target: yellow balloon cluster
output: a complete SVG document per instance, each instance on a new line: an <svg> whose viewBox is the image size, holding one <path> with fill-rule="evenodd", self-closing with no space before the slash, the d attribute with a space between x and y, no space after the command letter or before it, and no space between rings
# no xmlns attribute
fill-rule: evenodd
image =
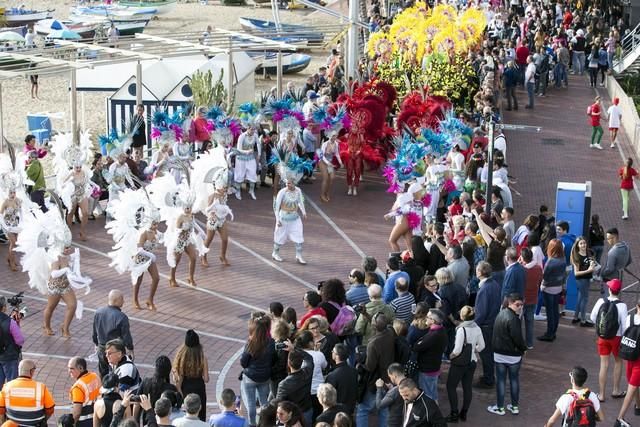
<svg viewBox="0 0 640 427"><path fill-rule="evenodd" d="M406 60L421 64L424 56L435 52L443 53L451 55L467 53L468 49L476 46L481 43L483 32L486 26L486 18L483 12L477 9L468 9L460 13L451 5L441 4L430 10L423 1L416 4L397 15L388 31L379 31L372 34L368 43L368 52L371 58L378 58L383 62L390 60L394 54L399 54Z"/></svg>

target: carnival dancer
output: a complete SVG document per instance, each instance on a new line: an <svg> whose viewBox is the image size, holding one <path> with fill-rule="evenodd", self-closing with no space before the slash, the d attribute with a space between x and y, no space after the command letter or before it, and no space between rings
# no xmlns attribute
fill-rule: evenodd
<svg viewBox="0 0 640 427"><path fill-rule="evenodd" d="M272 258L279 262L284 261L279 253L281 246L290 240L295 244L297 262L301 264L307 264L302 255L304 241L302 219L306 219L306 211L304 205L304 197L302 191L296 185L305 173L311 171L313 166L311 161L302 159L296 154L280 150L276 150L271 160L278 170L279 175L285 179L286 186L278 192L274 205L274 210L276 221L274 232L274 244Z"/></svg>
<svg viewBox="0 0 640 427"><path fill-rule="evenodd" d="M184 252L189 258L189 277L187 281L191 286L196 286L194 274L197 257L205 254L208 250L204 247L203 238L204 232L195 222L193 205L196 201L196 193L190 188L189 171L184 169L185 180L180 185L176 185L172 176L164 176L153 180L151 184L147 187L152 203L160 209L160 215L162 220L166 221L167 227L164 237L164 241L167 252L167 261L170 268L170 278L169 283L170 287L178 287L175 276L176 270Z"/></svg>
<svg viewBox="0 0 640 427"><path fill-rule="evenodd" d="M416 141L410 133L404 132L402 136L394 138L394 144L396 148L394 157L388 161L383 173L390 185L388 192L397 193L396 200L390 212L385 215L385 219L395 218L395 223L388 240L393 251L401 251L397 241L403 236L410 251L412 235L422 235L422 230L425 201L428 205L429 200L423 200L425 193L422 183L424 179L425 163L423 159L428 151L425 143ZM408 184L409 186L406 192L404 190Z"/></svg>
<svg viewBox="0 0 640 427"><path fill-rule="evenodd" d="M256 200L255 193L255 187L257 180L257 163L261 156L262 145L256 130L259 128L260 118L257 107L252 103L245 103L240 106L238 110L240 122L247 129L239 137L237 142L234 174L234 178L236 190L235 196L239 201L241 198L241 188L242 184L245 180L249 181L249 193L252 199Z"/></svg>
<svg viewBox="0 0 640 427"><path fill-rule="evenodd" d="M281 158L287 153L291 153L297 156L304 151L304 145L300 137L302 129L306 124L300 105L293 98L284 98L280 99L270 99L262 110L262 114L266 117L271 119L277 124L279 137L276 149L272 154L270 161L272 164L275 155ZM283 177L279 175L278 168L275 168L273 192L274 200L277 195L282 185L285 182Z"/></svg>
<svg viewBox="0 0 640 427"><path fill-rule="evenodd" d="M91 279L82 275L80 269L80 257L79 250L71 248L71 233L65 222L62 203L54 192L50 190L50 194L58 206L58 212L54 209L44 213L37 209L32 210L32 215L28 215L23 218L22 229L18 235L16 251L24 253L21 260L23 269L29 276L29 285L47 296L47 306L44 311L44 323L43 327L45 335L55 335L51 325L51 319L55 309L62 299L66 305L66 311L61 331L64 338L70 338L70 325L75 312L76 317L81 318L83 306L81 302L77 301L74 289L80 290L84 289L86 294L90 289Z"/></svg>
<svg viewBox="0 0 640 427"><path fill-rule="evenodd" d="M317 153L318 157L318 167L322 175L321 195L320 197L323 202L328 202L330 199L331 187L335 172L334 166L338 165L342 168L343 164L340 154L340 149L338 140L338 136L343 127L348 123L348 117L344 106L337 107L335 114L331 114L327 105L319 105L312 113L311 119L315 125L325 132L326 139L322 144Z"/></svg>
<svg viewBox="0 0 640 427"><path fill-rule="evenodd" d="M9 243L7 259L9 266L12 271L18 271L18 264L14 252L16 245L17 235L21 229L21 220L24 216L29 214L29 210L36 205L31 202L25 190L24 185L25 182L29 183L26 178L26 174L24 170L20 165L24 164L24 159L16 159L16 153L13 146L7 142L7 150L8 154L2 154L0 158L0 200L2 200L0 207L0 227L3 231Z"/></svg>
<svg viewBox="0 0 640 427"><path fill-rule="evenodd" d="M121 193L120 198L109 207L109 212L113 220L108 222L106 226L107 232L113 235L115 243L114 250L108 254L112 260L111 265L121 274L130 271L133 288L133 304L136 309L141 309L139 302L139 292L142 282L144 273L148 272L151 278L151 285L148 298L145 302L146 307L151 311L155 311L154 297L159 283L159 275L154 252L159 248L164 234L157 230L160 222L160 215L158 210L150 201L144 189L133 190L127 189Z"/></svg>
<svg viewBox="0 0 640 427"><path fill-rule="evenodd" d="M218 146L211 150L210 156L202 157L194 163L193 179L195 184L195 189L198 195L204 194L208 194L207 202L206 206L203 210L207 217L206 228L206 236L204 245L208 250L217 230L221 238L220 261L224 266L231 266L226 256L228 244L228 229L227 218L233 219L233 213L227 204L229 176L224 147ZM201 262L204 267L208 267L207 255L206 253L201 257ZM203 182L207 188L203 191L198 188L198 182ZM201 163L205 169L204 179L200 179L201 173ZM209 191L210 186L209 181L213 189Z"/></svg>
<svg viewBox="0 0 640 427"><path fill-rule="evenodd" d="M112 201L118 199L120 192L127 188L128 183L130 187L134 187L134 183L132 174L126 162L128 156L126 153L129 148L132 139L126 135L121 136L113 129L108 136L102 135L98 138L101 148L102 154L108 156L114 160L107 170L102 171L104 177L109 186L109 198L108 207Z"/></svg>
<svg viewBox="0 0 640 427"><path fill-rule="evenodd" d="M172 151L171 162L167 165L172 167L172 173L177 184L182 182L184 170L193 158L193 154L191 146L188 142L184 140L184 132L183 128L185 120L185 112L180 108L176 109L171 115L162 107L155 110L152 119L152 129L151 136L161 147L166 143L172 144ZM177 164L182 163L187 165L183 167Z"/></svg>
<svg viewBox="0 0 640 427"><path fill-rule="evenodd" d="M255 187L257 179L257 169L256 150L258 158L261 154L261 144L253 126L249 126L246 131L241 134L237 141L234 174L234 178L236 190L235 197L241 201L241 188L242 184L245 180L249 182L249 194L252 199L256 201L255 191Z"/></svg>
<svg viewBox="0 0 640 427"><path fill-rule="evenodd" d="M173 154L170 142L168 141L164 141L157 150L153 153L151 161L144 173L153 177L159 177L163 176L165 172L170 166L171 158Z"/></svg>
<svg viewBox="0 0 640 427"><path fill-rule="evenodd" d="M80 137L80 144L76 145L73 141L73 135L69 133L56 135L51 143L51 151L55 155L54 161L57 179L56 188L67 210L66 221L70 229L76 211L80 209L80 240L86 241L86 224L90 213L89 208L89 201L95 185L91 179L92 174L86 163L92 153L90 136L87 132L83 132Z"/></svg>

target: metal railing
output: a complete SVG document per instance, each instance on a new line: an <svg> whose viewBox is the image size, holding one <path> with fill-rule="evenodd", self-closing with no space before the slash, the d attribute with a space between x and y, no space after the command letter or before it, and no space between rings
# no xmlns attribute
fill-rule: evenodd
<svg viewBox="0 0 640 427"><path fill-rule="evenodd" d="M614 69L617 73L621 73L634 62L640 55L640 22L636 27L624 36L620 42L622 50L621 56L617 60L614 60Z"/></svg>

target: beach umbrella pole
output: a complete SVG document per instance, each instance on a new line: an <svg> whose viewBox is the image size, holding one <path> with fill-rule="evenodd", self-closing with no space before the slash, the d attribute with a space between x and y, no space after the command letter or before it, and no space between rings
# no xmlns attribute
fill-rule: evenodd
<svg viewBox="0 0 640 427"><path fill-rule="evenodd" d="M140 61L137 61L136 68L136 104L141 106L142 102L142 66Z"/></svg>
<svg viewBox="0 0 640 427"><path fill-rule="evenodd" d="M282 54L281 50L278 50L277 55L277 77L276 81L277 81L276 85L277 89L277 97L281 97L283 92L282 89L283 77L282 58Z"/></svg>
<svg viewBox="0 0 640 427"><path fill-rule="evenodd" d="M73 141L74 144L79 144L78 126L77 103L77 97L76 74L76 70L74 67L70 72L70 105L71 125L71 129Z"/></svg>
<svg viewBox="0 0 640 427"><path fill-rule="evenodd" d="M350 23L348 33L347 51L346 54L347 76L356 78L356 73L358 61L358 28L354 23L358 21L359 17L359 0L349 0L349 15Z"/></svg>

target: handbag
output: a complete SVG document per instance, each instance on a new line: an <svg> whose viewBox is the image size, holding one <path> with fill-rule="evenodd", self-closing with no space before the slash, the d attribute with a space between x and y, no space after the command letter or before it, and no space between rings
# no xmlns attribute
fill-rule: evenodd
<svg viewBox="0 0 640 427"><path fill-rule="evenodd" d="M405 363L404 368L404 373L406 377L411 378L416 378L418 373L417 353L416 353L412 351L410 355L409 360Z"/></svg>
<svg viewBox="0 0 640 427"><path fill-rule="evenodd" d="M472 347L470 343L467 343L466 330L463 326L464 340L462 350L459 355L454 358L450 361L452 365L459 366L466 366L470 364L472 357Z"/></svg>

